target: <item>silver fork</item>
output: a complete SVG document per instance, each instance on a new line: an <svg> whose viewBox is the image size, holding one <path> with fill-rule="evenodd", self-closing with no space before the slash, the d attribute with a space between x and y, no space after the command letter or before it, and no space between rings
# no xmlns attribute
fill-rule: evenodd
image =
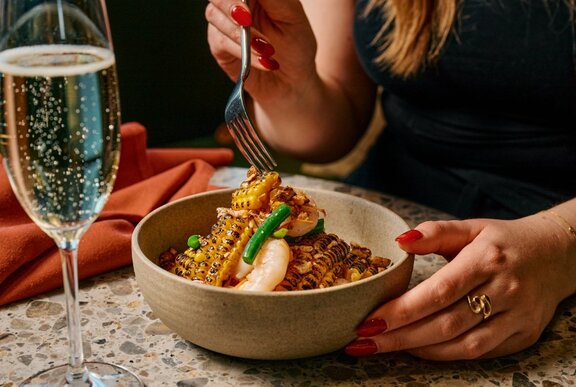
<svg viewBox="0 0 576 387"><path fill-rule="evenodd" d="M268 150L259 137L247 113L244 101L243 92L244 82L248 77L251 65L250 36L250 27L241 27L241 71L236 84L228 100L225 110L225 121L230 132L236 144L240 151L250 164L256 168L260 174L272 170L278 165ZM247 5L249 0L241 0Z"/></svg>

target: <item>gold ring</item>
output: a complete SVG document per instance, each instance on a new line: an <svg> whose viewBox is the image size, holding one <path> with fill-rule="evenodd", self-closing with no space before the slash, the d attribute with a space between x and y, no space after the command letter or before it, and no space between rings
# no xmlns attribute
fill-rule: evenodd
<svg viewBox="0 0 576 387"><path fill-rule="evenodd" d="M487 295L483 294L479 296L472 296L474 297L467 296L468 303L470 308L473 313L478 314L482 314L484 321L492 314L492 305L490 299Z"/></svg>

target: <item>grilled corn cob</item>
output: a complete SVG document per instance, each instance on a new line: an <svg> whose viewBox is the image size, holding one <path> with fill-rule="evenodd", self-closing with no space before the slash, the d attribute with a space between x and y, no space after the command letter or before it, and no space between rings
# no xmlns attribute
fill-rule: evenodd
<svg viewBox="0 0 576 387"><path fill-rule="evenodd" d="M280 175L276 172L269 172L262 175L254 175L249 172L248 177L241 185L240 187L233 192L231 206L233 210L260 210L266 207L269 203L271 191L280 184Z"/></svg>
<svg viewBox="0 0 576 387"><path fill-rule="evenodd" d="M333 234L320 233L304 239L300 240L297 245L291 246L291 250L294 258L289 265L285 278L276 288L276 290L301 290L318 288L333 283L338 275L332 272L341 270L339 265L346 257L350 249L348 244Z"/></svg>
<svg viewBox="0 0 576 387"><path fill-rule="evenodd" d="M180 276L193 280L199 280L211 285L220 286L228 280L231 270L236 264L246 244L254 232L255 223L249 216L243 217L237 217L224 211L219 213L217 221L212 228L210 235L200 238L200 247L196 249L190 248L176 257L175 263L170 271Z"/></svg>
<svg viewBox="0 0 576 387"><path fill-rule="evenodd" d="M366 276L371 275L370 269L370 265L368 261L364 251L357 246L353 247L345 260L345 267L346 265L345 276L346 280L353 282L358 280Z"/></svg>
<svg viewBox="0 0 576 387"><path fill-rule="evenodd" d="M346 268L344 277L349 281L353 282L373 275L385 269L389 265L391 261L386 258L376 257L372 256L372 251L368 248L364 247L352 242L350 252L344 261L344 264Z"/></svg>

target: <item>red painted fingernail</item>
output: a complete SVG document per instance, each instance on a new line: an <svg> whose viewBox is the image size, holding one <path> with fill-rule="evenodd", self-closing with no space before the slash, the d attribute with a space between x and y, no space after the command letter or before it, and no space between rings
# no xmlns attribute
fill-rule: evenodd
<svg viewBox="0 0 576 387"><path fill-rule="evenodd" d="M395 238L395 241L403 243L408 242L413 242L422 238L424 236L423 235L420 231L416 230L410 230L401 234Z"/></svg>
<svg viewBox="0 0 576 387"><path fill-rule="evenodd" d="M377 335L383 332L387 329L387 324L385 320L381 319L371 319L364 322L358 326L356 332L359 337L369 337Z"/></svg>
<svg viewBox="0 0 576 387"><path fill-rule="evenodd" d="M360 339L362 340L357 340L347 345L345 349L345 353L350 356L358 357L367 356L371 355L376 353L378 349L376 343L369 339Z"/></svg>
<svg viewBox="0 0 576 387"><path fill-rule="evenodd" d="M272 71L277 70L278 70L280 66L278 62L274 59L270 57L264 56L259 56L258 59L259 63L265 68Z"/></svg>
<svg viewBox="0 0 576 387"><path fill-rule="evenodd" d="M268 42L267 41L263 39L258 37L254 37L251 41L251 46L256 52L262 56L266 57L270 57L274 55L275 51L274 47Z"/></svg>
<svg viewBox="0 0 576 387"><path fill-rule="evenodd" d="M231 8L230 14L234 21L235 21L241 26L247 27L252 25L252 17L249 11L248 11L243 7L239 5L236 5Z"/></svg>

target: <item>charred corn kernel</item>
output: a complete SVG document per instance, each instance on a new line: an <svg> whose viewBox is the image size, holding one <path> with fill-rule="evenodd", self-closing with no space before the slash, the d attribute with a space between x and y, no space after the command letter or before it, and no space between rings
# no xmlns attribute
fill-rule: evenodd
<svg viewBox="0 0 576 387"><path fill-rule="evenodd" d="M368 267L368 261L364 260L353 254L349 254L345 259L345 267L346 265L345 276L346 280L353 282L361 279L364 272Z"/></svg>
<svg viewBox="0 0 576 387"><path fill-rule="evenodd" d="M350 250L350 246L345 242L333 234L320 233L298 241L296 245L291 246L292 253L294 258L289 264L286 275L283 281L277 286L276 290L297 290L314 289L323 286L329 286L328 283L333 283L338 276L340 271L339 264L344 261ZM312 264L309 271L302 273L301 268L306 267L305 262L311 262Z"/></svg>
<svg viewBox="0 0 576 387"><path fill-rule="evenodd" d="M293 255L293 260L289 263L286 274L283 280L276 286L275 291L284 291L297 290L298 286L301 282L303 277L307 274L312 271L312 265L310 265L310 270L302 272L299 268L306 267L306 263L311 261L306 261L306 258L302 257L297 257L294 255L294 251L292 251Z"/></svg>
<svg viewBox="0 0 576 387"><path fill-rule="evenodd" d="M354 243L351 243L351 249L348 255L344 260L347 267L345 275L346 280L354 282L370 276L378 272L377 268L370 264L369 259L371 252L368 248L362 247Z"/></svg>
<svg viewBox="0 0 576 387"><path fill-rule="evenodd" d="M342 261L337 263L331 271L327 272L321 280L319 286L320 288L324 288L331 287L335 283L337 279L342 278L345 269L344 262Z"/></svg>
<svg viewBox="0 0 576 387"><path fill-rule="evenodd" d="M300 281L301 281L303 275L289 265L287 272L284 278L281 283L276 286L275 291L285 291L296 290Z"/></svg>
<svg viewBox="0 0 576 387"><path fill-rule="evenodd" d="M391 263L391 259L383 257L377 256L372 256L367 259L370 263L370 265L375 267L380 271L385 270Z"/></svg>
<svg viewBox="0 0 576 387"><path fill-rule="evenodd" d="M203 252L201 251L194 255L194 261L197 263L201 262L206 260L207 258L206 254Z"/></svg>
<svg viewBox="0 0 576 387"><path fill-rule="evenodd" d="M357 281L361 278L362 274L362 272L360 268L354 267L355 268L350 268L346 270L346 274L345 277L347 280L352 282Z"/></svg>
<svg viewBox="0 0 576 387"><path fill-rule="evenodd" d="M260 176L255 179L242 184L241 187L235 190L232 195L232 201L231 206L233 210L258 210L265 206L269 203L270 194L271 190L280 184L280 175L276 172L269 172Z"/></svg>

